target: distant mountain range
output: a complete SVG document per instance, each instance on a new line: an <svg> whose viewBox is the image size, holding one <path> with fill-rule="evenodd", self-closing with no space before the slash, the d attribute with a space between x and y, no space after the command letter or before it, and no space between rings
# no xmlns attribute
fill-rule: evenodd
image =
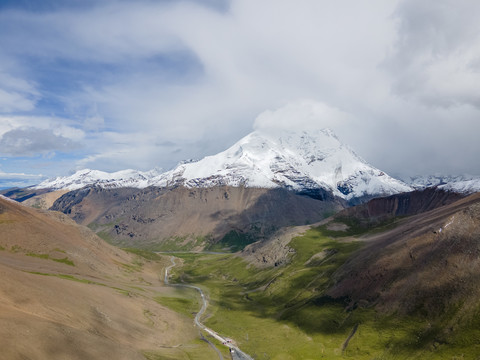
<svg viewBox="0 0 480 360"><path fill-rule="evenodd" d="M189 188L207 188L217 186L224 186L262 188L282 188L312 195L321 190L353 204L363 202L371 198L433 187L438 187L445 190L468 194L480 191L480 178L466 175L455 176L435 175L409 177L401 181L370 165L347 146L341 143L330 129L311 132L270 132L254 131L223 152L196 161L192 160L183 162L170 171L164 172L157 168L146 172L129 169L111 173L87 169L80 170L73 175L46 180L31 189L75 190L88 186L98 186L104 188L117 188L130 187L142 189L150 186L161 187L183 186Z"/></svg>
<svg viewBox="0 0 480 360"><path fill-rule="evenodd" d="M150 171L145 172L129 169L110 173L97 170L83 169L69 176L59 177L41 182L40 184L32 186L31 188L36 189L67 190L75 190L80 189L86 186L99 186L105 188L114 188L125 187L144 188L150 186L152 179L161 174L161 171L155 169Z"/></svg>
<svg viewBox="0 0 480 360"><path fill-rule="evenodd" d="M189 188L207 188L219 186L262 188L282 188L312 195L320 189L336 197L350 202L414 190L411 186L389 176L382 171L372 166L353 152L349 147L341 143L331 130L326 129L313 132L286 132L268 133L260 131L254 131L223 152L195 161L180 164L172 170L162 173L158 169L147 172L128 170L111 173L107 173L95 170L82 170L70 176L45 181L34 187L35 189L74 190L90 185L111 188L127 187L144 188L151 186L162 187L183 186Z"/></svg>
<svg viewBox="0 0 480 360"><path fill-rule="evenodd" d="M31 206L60 211L68 215L80 224L87 225L112 243L123 246L145 247L158 250L181 249L206 249L219 248L240 249L249 243L267 238L282 227L315 223L346 207L363 203L376 198L398 196L376 204L374 210L371 203L365 210L369 213L378 208L398 215L416 213L429 204L440 206L457 197L443 194L449 192L463 196L480 190L480 179L465 177L447 177L435 176L410 178L405 182L394 178L369 164L343 143L328 129L311 132L274 132L254 131L223 152L195 161L183 162L167 173L156 169L147 172L126 170L110 173L86 169L69 176L45 181L33 187L2 192L6 195ZM430 188L433 192L422 192Z"/></svg>
<svg viewBox="0 0 480 360"><path fill-rule="evenodd" d="M464 194L470 194L480 191L480 177L477 177L469 175L430 175L428 176L416 176L403 180L416 190L420 190L431 187L436 187L448 191Z"/></svg>

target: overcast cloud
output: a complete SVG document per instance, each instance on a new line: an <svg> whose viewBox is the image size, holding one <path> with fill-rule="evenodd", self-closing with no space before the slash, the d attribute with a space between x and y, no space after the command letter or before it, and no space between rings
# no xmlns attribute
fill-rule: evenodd
<svg viewBox="0 0 480 360"><path fill-rule="evenodd" d="M5 1L0 8L0 142L1 169L6 173L31 173L31 169L49 176L64 175L83 167L109 171L131 168L145 170L156 167L167 169L184 159L199 158L221 151L255 128L281 127L289 129L332 128L342 140L373 165L393 175L480 173L480 143L477 139L480 128L480 3L473 0L392 0L354 1L286 0L134 1L70 2L42 1Z"/></svg>

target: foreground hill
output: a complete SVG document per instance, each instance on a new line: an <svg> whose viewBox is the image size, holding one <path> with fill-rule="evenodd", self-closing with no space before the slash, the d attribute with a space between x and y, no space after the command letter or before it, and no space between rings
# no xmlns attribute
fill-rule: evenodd
<svg viewBox="0 0 480 360"><path fill-rule="evenodd" d="M161 286L160 279L161 264L145 260L107 244L86 228L78 225L65 215L54 212L41 212L0 197L0 271L2 280L0 284L0 345L2 349L2 359L145 359L144 353L160 351L165 347L174 346L192 341L196 336L190 320L161 306L154 299L170 291Z"/></svg>

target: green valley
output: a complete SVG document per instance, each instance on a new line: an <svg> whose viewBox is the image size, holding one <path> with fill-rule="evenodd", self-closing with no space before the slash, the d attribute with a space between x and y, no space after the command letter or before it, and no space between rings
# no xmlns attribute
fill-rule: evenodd
<svg viewBox="0 0 480 360"><path fill-rule="evenodd" d="M388 229L395 229L396 224L391 221L387 227L374 228L365 234L365 229L351 229L347 231L331 231L325 226L310 229L305 234L292 239L289 245L294 251L286 265L260 268L248 263L237 254L213 254L183 253L174 255L182 259L182 265L173 269L172 282L194 284L201 287L209 298L209 306L204 323L224 335L235 339L241 348L256 359L414 359L420 358L437 359L474 359L480 348L476 335L480 332L479 321L470 314L478 314L479 308L466 310L449 303L445 304L447 311L433 317L421 312L384 309L381 299L359 300L349 296L332 296L332 289L345 274L348 262L369 246L364 238ZM191 312L192 303L184 300L164 304L182 312Z"/></svg>

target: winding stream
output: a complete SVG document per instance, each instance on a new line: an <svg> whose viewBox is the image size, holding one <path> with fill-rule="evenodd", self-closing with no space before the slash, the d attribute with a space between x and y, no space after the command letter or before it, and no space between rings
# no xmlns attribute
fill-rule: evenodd
<svg viewBox="0 0 480 360"><path fill-rule="evenodd" d="M205 326L200 320L202 316L205 312L207 308L208 304L206 297L202 289L196 286L187 284L169 284L169 271L176 265L174 256L171 256L170 259L172 264L165 268L165 274L164 281L165 285L175 287L181 287L190 288L198 291L200 295L202 300L202 304L201 309L197 313L194 319L194 324L202 330L206 332L212 336L226 346L229 347L232 359L237 360L253 360L253 358L243 352L236 346L230 342L230 340L220 335L213 330ZM202 339L209 343L210 346L218 353L219 359L223 360L224 359L220 351L214 344L204 337L201 333Z"/></svg>

